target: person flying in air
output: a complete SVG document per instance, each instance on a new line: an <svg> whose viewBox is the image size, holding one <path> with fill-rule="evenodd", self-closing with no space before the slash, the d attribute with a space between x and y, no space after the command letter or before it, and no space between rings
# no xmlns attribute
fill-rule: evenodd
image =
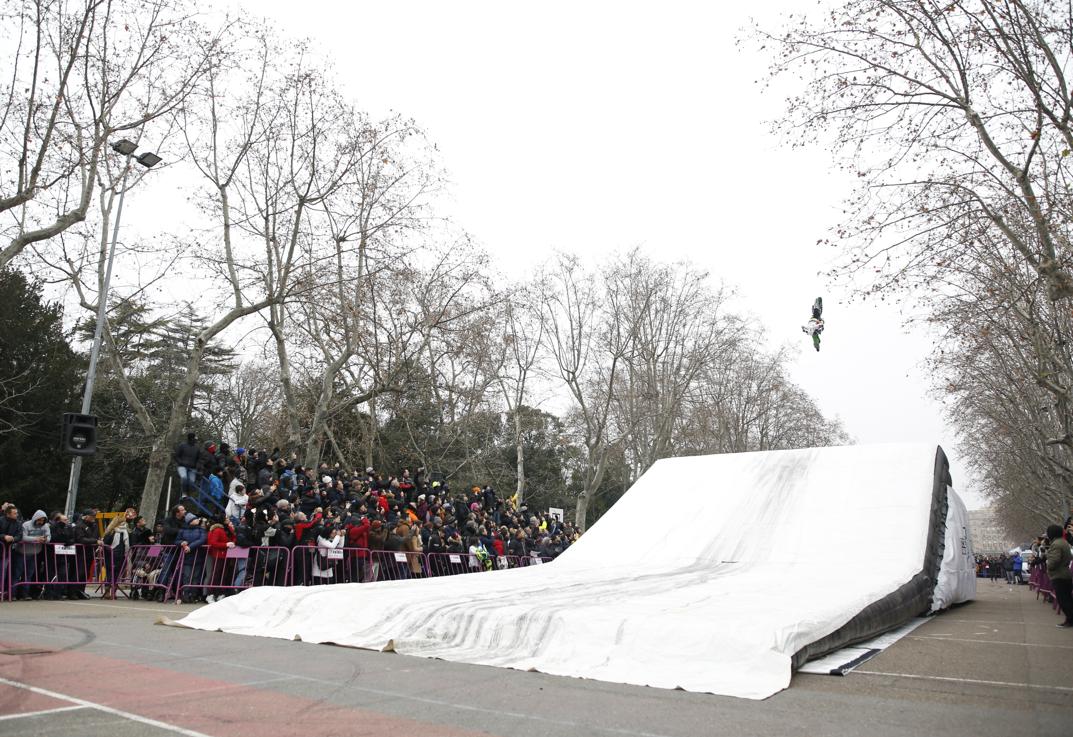
<svg viewBox="0 0 1073 737"><path fill-rule="evenodd" d="M818 297L815 301L812 307L812 316L804 326L802 326L802 331L811 336L814 347L817 352L820 350L820 335L824 329L824 321L822 318L822 298Z"/></svg>

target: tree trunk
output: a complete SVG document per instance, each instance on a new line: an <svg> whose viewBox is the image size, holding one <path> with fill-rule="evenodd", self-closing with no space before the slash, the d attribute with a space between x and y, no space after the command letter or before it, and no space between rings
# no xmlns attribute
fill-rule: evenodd
<svg viewBox="0 0 1073 737"><path fill-rule="evenodd" d="M188 417L187 408L200 374L200 367L207 341L199 336L196 340L194 348L188 361L186 376L173 403L167 426L163 434L155 439L150 455L146 479L139 507L139 513L148 520L157 520L160 496L165 475L170 459L170 449L178 440Z"/></svg>
<svg viewBox="0 0 1073 737"><path fill-rule="evenodd" d="M283 392L288 435L285 447L296 448L301 444L301 435L298 418L298 409L294 394L291 366L281 326L276 318L276 312L282 313L282 305L278 308L272 308L272 320L270 324L270 328L276 343L276 350L279 363L281 387Z"/></svg>
<svg viewBox="0 0 1073 737"><path fill-rule="evenodd" d="M517 505L519 508L523 502L526 488L524 446L522 440L520 414L516 409L514 415L516 450L517 488L516 487Z"/></svg>
<svg viewBox="0 0 1073 737"><path fill-rule="evenodd" d="M575 526L578 531L583 532L586 528L586 517L591 495L591 490L585 489L578 497L575 516Z"/></svg>

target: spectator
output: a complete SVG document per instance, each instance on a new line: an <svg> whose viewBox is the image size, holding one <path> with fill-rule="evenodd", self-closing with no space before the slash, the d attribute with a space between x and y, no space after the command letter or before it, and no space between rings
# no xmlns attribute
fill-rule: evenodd
<svg viewBox="0 0 1073 737"><path fill-rule="evenodd" d="M179 444L173 453L173 457L181 483L180 493L185 494L191 493L197 489L197 475L201 451L197 444L196 434L191 432L187 434L186 442Z"/></svg>
<svg viewBox="0 0 1073 737"><path fill-rule="evenodd" d="M69 545L74 543L74 527L69 524L67 516L61 512L55 512L50 527L51 542L56 545ZM53 555L55 575L57 582L66 582L75 580L76 562L71 555ZM46 599L57 600L65 595L69 595L71 590L69 584L58 583L54 586L48 587L45 594Z"/></svg>
<svg viewBox="0 0 1073 737"><path fill-rule="evenodd" d="M133 509L128 508L124 514L113 517L102 539L102 543L105 549L104 563L106 571L107 588L103 598L115 600L118 578L118 573L122 568L126 560L126 553L130 546L130 531L129 524L137 516Z"/></svg>
<svg viewBox="0 0 1073 737"><path fill-rule="evenodd" d="M208 603L213 603L219 598L224 598L230 591L229 587L234 577L233 566L227 557L227 552L236 546L236 535L232 524L229 519L226 524L216 523L211 525L206 537L206 544L208 551L208 557L206 574L208 585L205 590L205 598Z"/></svg>
<svg viewBox="0 0 1073 737"><path fill-rule="evenodd" d="M1047 537L1051 540L1047 550L1047 572L1054 590L1056 599L1065 617L1064 621L1056 626L1064 628L1073 628L1073 575L1070 570L1070 566L1073 561L1073 555L1070 544L1063 536L1063 529L1058 525L1050 525L1047 530Z"/></svg>
<svg viewBox="0 0 1073 737"><path fill-rule="evenodd" d="M45 569L44 545L51 541L51 530L46 513L38 509L29 521L23 522L22 542L18 544L12 563L14 578L19 579L24 583L23 588L13 588L14 599L19 600L24 598L37 599L44 595L44 585L51 577Z"/></svg>
<svg viewBox="0 0 1073 737"><path fill-rule="evenodd" d="M240 483L233 483L228 494L228 500L225 513L229 520L234 524L238 524L240 519L244 514L249 501L249 497L246 493L244 485Z"/></svg>
<svg viewBox="0 0 1073 737"><path fill-rule="evenodd" d="M79 583L73 585L69 594L72 598L83 599L91 598L85 593L86 582L90 580L94 569L96 548L101 542L96 510L90 509L85 509L79 521L74 524L73 540L76 545L76 573Z"/></svg>
<svg viewBox="0 0 1073 737"><path fill-rule="evenodd" d="M184 603L193 603L204 598L200 585L205 565L204 557L205 553L201 549L207 543L207 531L204 527L203 520L188 512L184 520L184 526L180 529L176 540L182 551L182 567L179 583L179 595Z"/></svg>

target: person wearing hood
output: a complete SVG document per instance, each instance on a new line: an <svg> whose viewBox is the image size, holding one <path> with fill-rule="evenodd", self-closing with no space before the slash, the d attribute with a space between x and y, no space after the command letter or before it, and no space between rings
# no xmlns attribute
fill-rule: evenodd
<svg viewBox="0 0 1073 737"><path fill-rule="evenodd" d="M240 483L236 484L232 484L228 494L228 499L225 514L232 523L234 525L238 524L244 514L249 502L249 497L243 484Z"/></svg>
<svg viewBox="0 0 1073 737"><path fill-rule="evenodd" d="M46 513L38 509L29 520L24 522L22 528L22 543L13 546L14 552L12 563L12 590L15 600L26 598L36 599L42 596L44 588L41 584L49 578L44 568L44 545L51 541L51 532Z"/></svg>

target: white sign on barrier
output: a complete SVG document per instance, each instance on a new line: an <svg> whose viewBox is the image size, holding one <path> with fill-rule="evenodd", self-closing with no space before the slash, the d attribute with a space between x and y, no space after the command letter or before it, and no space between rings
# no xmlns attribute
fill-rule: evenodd
<svg viewBox="0 0 1073 737"><path fill-rule="evenodd" d="M544 561L540 558L532 558L531 560L531 564L534 565L539 565L543 564Z"/></svg>
<svg viewBox="0 0 1073 737"><path fill-rule="evenodd" d="M557 519L561 524L564 520L564 510L560 508L549 507L548 513L550 517Z"/></svg>
<svg viewBox="0 0 1073 737"><path fill-rule="evenodd" d="M340 549L327 549L327 558L330 560L340 560L344 558L345 551Z"/></svg>
<svg viewBox="0 0 1073 737"><path fill-rule="evenodd" d="M461 556L456 554L450 554L449 557L449 563L461 564Z"/></svg>
<svg viewBox="0 0 1073 737"><path fill-rule="evenodd" d="M74 545L57 545L54 549L55 555L76 555L76 549Z"/></svg>
<svg viewBox="0 0 1073 737"><path fill-rule="evenodd" d="M405 553L394 552L394 558L396 562L401 562L405 563L407 561L407 557Z"/></svg>

